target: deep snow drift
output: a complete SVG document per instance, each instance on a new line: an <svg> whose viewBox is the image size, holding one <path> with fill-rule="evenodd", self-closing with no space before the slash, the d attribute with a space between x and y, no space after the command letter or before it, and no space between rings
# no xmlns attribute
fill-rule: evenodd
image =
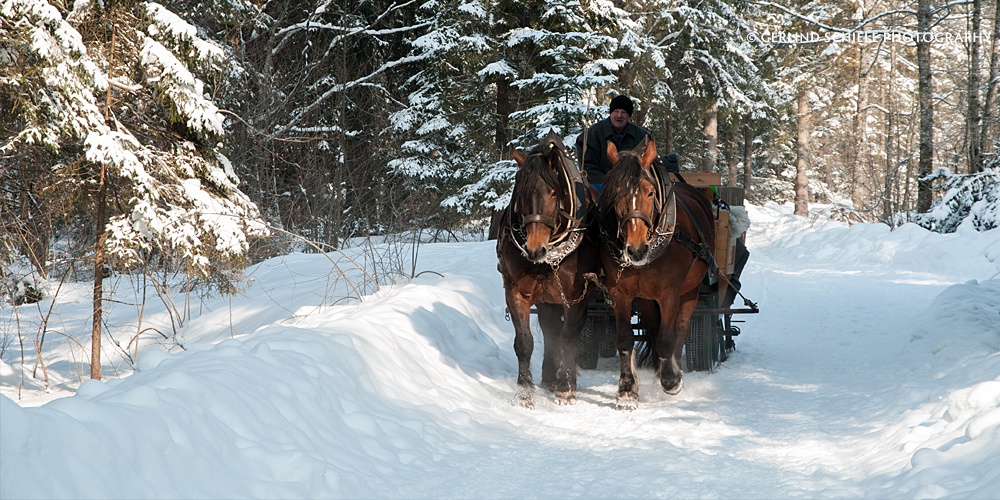
<svg viewBox="0 0 1000 500"><path fill-rule="evenodd" d="M879 225L846 226L821 217L793 217L789 208L770 204L750 208L750 262L744 274L744 293L760 304L762 314L744 317L737 352L713 373L686 373L683 393L672 397L660 392L645 371L637 411L614 410L618 361L604 358L597 370L581 371L579 400L574 406L555 406L551 395L539 389L533 411L512 404L517 369L492 242L432 244L420 248L416 279L379 289L360 303L343 301L354 281L340 277L330 259L320 255L293 255L264 262L251 270L252 282L241 297L205 299L176 295L174 304L190 303L190 316L174 337L160 300L147 299L143 324L134 322L140 298L118 285L108 325L130 325L113 330L105 352L107 381L86 381L89 296L87 285L65 286L49 322L42 354L52 389L32 377L38 324L51 302L1 310L2 358L0 369L0 498L276 497L287 498L374 497L404 498L687 497L752 498L800 497L995 498L1000 490L1000 230L940 235L909 224L894 231ZM134 374L123 355L137 331L142 341ZM541 361L540 345L532 362L537 383Z"/></svg>

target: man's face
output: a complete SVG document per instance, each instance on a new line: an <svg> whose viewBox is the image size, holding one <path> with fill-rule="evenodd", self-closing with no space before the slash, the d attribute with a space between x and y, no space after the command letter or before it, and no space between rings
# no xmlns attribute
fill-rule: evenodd
<svg viewBox="0 0 1000 500"><path fill-rule="evenodd" d="M610 113L610 119L614 129L620 133L629 122L630 116L625 110L621 109L616 109Z"/></svg>

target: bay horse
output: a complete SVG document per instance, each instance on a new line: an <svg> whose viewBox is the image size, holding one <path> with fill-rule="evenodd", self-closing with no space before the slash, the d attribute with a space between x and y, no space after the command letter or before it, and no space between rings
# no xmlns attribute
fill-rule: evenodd
<svg viewBox="0 0 1000 500"><path fill-rule="evenodd" d="M530 363L534 344L530 324L531 307L535 306L543 336L542 387L554 391L557 404L571 404L575 401L579 339L590 297L596 289L596 276L600 265L598 257L599 231L596 224L586 224L592 206L596 206L596 194L567 155L561 139L552 131L526 156L512 146L512 155L518 166L510 203L503 214L497 240L498 269L502 275L507 307L515 332L513 347L518 360L517 400L524 407L533 407L532 395L534 391Z"/></svg>
<svg viewBox="0 0 1000 500"><path fill-rule="evenodd" d="M683 182L672 183L654 164L656 156L655 141L645 141L633 150L620 152L610 140L607 146L607 156L613 166L606 176L598 210L603 243L600 252L608 298L613 308L621 370L616 403L617 409L628 410L637 408L639 383L636 370L635 337L631 323L633 299L637 304L641 329L645 331L651 361L662 389L672 395L679 393L682 387L681 359L693 311L697 305L700 285L710 268L715 268L714 259L715 226L711 204L703 193Z"/></svg>

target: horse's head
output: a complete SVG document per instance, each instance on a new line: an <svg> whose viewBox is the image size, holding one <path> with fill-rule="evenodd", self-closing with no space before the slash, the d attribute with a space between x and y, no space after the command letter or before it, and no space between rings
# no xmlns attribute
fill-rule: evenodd
<svg viewBox="0 0 1000 500"><path fill-rule="evenodd" d="M617 235L621 240L623 245L621 259L626 263L640 263L645 260L651 247L651 241L660 206L660 187L653 170L653 163L656 157L656 150L654 141L644 141L632 151L619 152L614 144L609 141L607 147L607 157L613 167L604 178L604 192L601 199L601 214L614 215L613 220L617 222Z"/></svg>
<svg viewBox="0 0 1000 500"><path fill-rule="evenodd" d="M523 249L528 259L533 262L541 262L553 244L553 235L564 228L560 221L561 211L565 211L563 205L568 193L563 171L564 153L553 143L544 142L536 148L526 157L515 148L511 148L512 155L519 167L515 180L511 203L511 221L514 229L519 231L524 235L525 243Z"/></svg>

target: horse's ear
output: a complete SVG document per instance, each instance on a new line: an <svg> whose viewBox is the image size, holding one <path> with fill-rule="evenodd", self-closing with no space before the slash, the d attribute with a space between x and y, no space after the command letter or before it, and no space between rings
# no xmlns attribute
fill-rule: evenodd
<svg viewBox="0 0 1000 500"><path fill-rule="evenodd" d="M647 135L645 135L638 145L632 150L636 155L641 157L647 148L651 138Z"/></svg>
<svg viewBox="0 0 1000 500"><path fill-rule="evenodd" d="M608 141L607 146L606 155L608 159L612 166L616 165L619 161L619 156L617 148L612 141Z"/></svg>
<svg viewBox="0 0 1000 500"><path fill-rule="evenodd" d="M542 145L550 148L554 145L559 147L561 149L565 149L561 138L551 127L548 132L541 142Z"/></svg>
<svg viewBox="0 0 1000 500"><path fill-rule="evenodd" d="M655 141L649 140L644 152L640 160L640 162L645 169L649 169L653 163L657 156L656 152Z"/></svg>
<svg viewBox="0 0 1000 500"><path fill-rule="evenodd" d="M519 166L523 166L526 162L525 158L515 147L511 146L511 154L513 158Z"/></svg>

